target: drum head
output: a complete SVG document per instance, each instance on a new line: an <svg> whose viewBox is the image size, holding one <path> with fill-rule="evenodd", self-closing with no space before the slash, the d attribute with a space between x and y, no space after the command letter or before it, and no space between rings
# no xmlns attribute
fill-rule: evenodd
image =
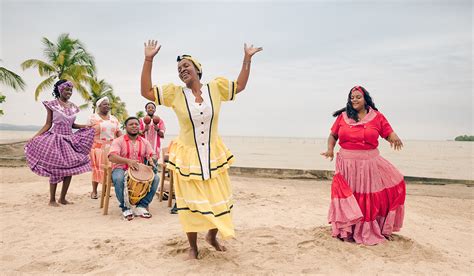
<svg viewBox="0 0 474 276"><path fill-rule="evenodd" d="M149 181L153 179L154 175L152 168L148 166L141 163L137 164L139 165L138 170L133 170L129 168L129 173L132 177L138 181Z"/></svg>

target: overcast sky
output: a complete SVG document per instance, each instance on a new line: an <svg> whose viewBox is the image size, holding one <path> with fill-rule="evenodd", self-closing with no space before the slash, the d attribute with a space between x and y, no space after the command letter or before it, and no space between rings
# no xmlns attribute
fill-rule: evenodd
<svg viewBox="0 0 474 276"><path fill-rule="evenodd" d="M142 110L146 102L139 94L141 68L143 61L143 41L156 38L163 47L154 61L153 83L180 83L176 67L176 56L180 54L192 54L202 63L205 83L218 76L236 79L241 66L244 41L264 47L264 51L254 56L250 79L245 91L239 94L235 102L225 103L221 111L220 135L312 137L326 137L333 120L330 113L344 106L350 89L355 85L362 85L370 92L379 110L384 113L402 139L423 139L436 140L453 139L456 135L473 134L472 7L471 1L280 1L213 2L63 1L9 1L1 0L1 36L0 51L1 65L21 75L27 83L26 91L16 93L2 86L8 100L2 106L6 114L0 118L0 122L24 125L43 125L47 114L40 101L52 99L50 91L45 91L38 102L34 102L34 90L42 79L34 68L23 72L19 65L28 58L44 59L41 38L46 37L54 42L62 32L81 40L96 60L99 78L111 83L116 94L125 101L130 115ZM178 125L173 110L160 106L157 113L165 119L169 133L178 134ZM85 109L78 117L78 122L85 122L91 112ZM79 105L84 102L76 93L71 100Z"/></svg>

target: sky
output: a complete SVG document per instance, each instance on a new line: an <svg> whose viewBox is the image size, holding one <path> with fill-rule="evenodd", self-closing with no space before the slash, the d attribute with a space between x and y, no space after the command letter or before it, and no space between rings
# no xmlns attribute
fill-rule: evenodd
<svg viewBox="0 0 474 276"><path fill-rule="evenodd" d="M473 65L472 23L473 7L471 1L401 1L220 1L16 1L0 0L0 53L1 65L23 76L28 86L24 92L16 92L2 86L7 101L1 105L5 113L0 122L21 125L44 125L46 113L41 101L52 99L51 91L43 91L38 102L34 101L34 91L42 79L35 69L21 70L20 63L31 58L45 60L41 40L44 36L54 42L61 33L69 33L70 37L80 39L95 58L98 78L108 81L125 103L130 115L142 110L147 101L140 96L140 75L144 58L143 42L149 39L157 39L162 47L155 59L152 76L154 84L181 83L177 72L176 55L191 54L203 64L203 84L219 76L236 80L242 64L244 42L264 47L263 51L253 57L250 79L246 88L234 102L224 103L220 113L219 132L223 136L327 137L333 121L332 112L345 106L350 88L360 84L369 91L376 105L402 139L439 140L452 139L458 135L473 134ZM169 134L178 134L179 127L174 111L165 107L158 107L157 114L165 120ZM92 111L88 109L82 111L77 118L77 123L85 123ZM72 101L78 105L85 103L78 94L73 94Z"/></svg>

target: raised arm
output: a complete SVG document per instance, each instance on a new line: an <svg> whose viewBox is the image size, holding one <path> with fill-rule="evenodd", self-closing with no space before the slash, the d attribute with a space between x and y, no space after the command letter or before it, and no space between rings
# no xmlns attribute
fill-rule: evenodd
<svg viewBox="0 0 474 276"><path fill-rule="evenodd" d="M155 101L154 95L152 89L152 79L151 77L153 60L156 54L157 54L161 47L156 40L148 40L148 43L144 42L144 48L145 58L142 70L141 79L141 95L148 100Z"/></svg>
<svg viewBox="0 0 474 276"><path fill-rule="evenodd" d="M241 70L239 75L237 79L237 86L236 93L238 93L244 90L248 81L250 72L251 61L252 57L254 54L263 50L263 48L261 47L255 48L252 44L249 48L245 42L244 45L244 58Z"/></svg>

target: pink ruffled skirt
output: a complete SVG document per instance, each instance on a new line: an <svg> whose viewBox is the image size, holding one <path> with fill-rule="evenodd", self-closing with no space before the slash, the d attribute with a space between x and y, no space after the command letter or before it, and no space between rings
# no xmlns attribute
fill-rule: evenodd
<svg viewBox="0 0 474 276"><path fill-rule="evenodd" d="M368 150L351 150L341 149L338 153L336 159L336 168L331 189L331 202L327 219L332 226L332 236L342 238L353 238L357 244L374 245L384 241L386 236L400 230L403 224L406 187L403 176L392 164L380 156L378 149Z"/></svg>

